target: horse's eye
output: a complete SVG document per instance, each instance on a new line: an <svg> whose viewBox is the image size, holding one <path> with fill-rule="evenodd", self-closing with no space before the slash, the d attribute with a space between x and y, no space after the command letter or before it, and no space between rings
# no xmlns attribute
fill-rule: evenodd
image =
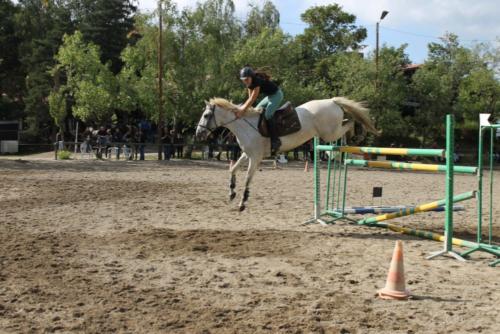
<svg viewBox="0 0 500 334"><path fill-rule="evenodd" d="M204 114L204 118L207 119L208 119L209 115L208 114Z"/></svg>

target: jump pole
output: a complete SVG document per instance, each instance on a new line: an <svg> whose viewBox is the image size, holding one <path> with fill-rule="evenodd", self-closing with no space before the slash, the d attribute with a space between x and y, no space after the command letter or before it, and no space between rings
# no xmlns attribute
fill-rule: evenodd
<svg viewBox="0 0 500 334"><path fill-rule="evenodd" d="M360 215L369 214L383 214L397 212L408 209L413 209L417 206L411 205L403 205L399 206L368 206L348 207L343 210L345 214L356 214ZM428 210L434 212L445 212L445 206L441 206L430 210ZM460 205L454 205L453 208L454 211L463 211L465 210L464 206Z"/></svg>
<svg viewBox="0 0 500 334"><path fill-rule="evenodd" d="M371 225L373 226L387 228L395 232L414 236L418 237L437 241L441 242L445 241L445 236L437 233L422 230L414 229L403 227L397 225L386 223L379 223ZM479 245L477 243L469 241L456 238L452 238L453 245L469 248L475 248ZM483 251L485 251L495 255L500 251L500 247L499 246L484 244L479 244L483 247Z"/></svg>
<svg viewBox="0 0 500 334"><path fill-rule="evenodd" d="M418 163L406 163L390 161L377 161L365 160L347 159L346 164L348 165L364 167L375 168L393 169L400 170L409 170L420 171L435 172L446 171L447 166L445 165L426 164ZM478 169L477 167L461 166L454 166L454 172L457 173L476 174Z"/></svg>
<svg viewBox="0 0 500 334"><path fill-rule="evenodd" d="M391 155L416 156L429 156L433 157L437 156L441 157L445 157L445 149L432 149L410 148L391 148L369 147L342 146L330 145L318 145L318 150L323 151L337 150L344 153L359 154L364 154Z"/></svg>
<svg viewBox="0 0 500 334"><path fill-rule="evenodd" d="M368 218L362 219L358 221L358 224L363 225L369 225L396 218L412 215L418 213L430 211L437 208L447 204L449 200L447 196L447 198L436 201L420 205L413 208L402 209L398 212L390 213ZM475 197L475 191L471 191L469 192L463 193L452 197L451 203L461 202ZM445 209L449 209L446 206ZM446 230L446 224L445 226L445 232ZM453 207L450 208L453 210Z"/></svg>

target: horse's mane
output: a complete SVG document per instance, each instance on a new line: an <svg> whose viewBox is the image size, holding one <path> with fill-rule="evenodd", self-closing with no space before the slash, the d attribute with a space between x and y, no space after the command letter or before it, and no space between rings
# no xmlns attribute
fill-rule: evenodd
<svg viewBox="0 0 500 334"><path fill-rule="evenodd" d="M218 97L215 97L210 99L209 104L214 105L227 110L235 112L238 108L238 106L233 104L232 102L226 99ZM250 107L246 110L245 115L254 114L258 114L262 111Z"/></svg>

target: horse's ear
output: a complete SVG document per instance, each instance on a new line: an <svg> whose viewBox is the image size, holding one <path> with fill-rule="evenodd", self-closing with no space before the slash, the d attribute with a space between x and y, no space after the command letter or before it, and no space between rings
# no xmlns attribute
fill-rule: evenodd
<svg viewBox="0 0 500 334"><path fill-rule="evenodd" d="M209 101L206 100L204 101L206 106L209 106L210 105Z"/></svg>

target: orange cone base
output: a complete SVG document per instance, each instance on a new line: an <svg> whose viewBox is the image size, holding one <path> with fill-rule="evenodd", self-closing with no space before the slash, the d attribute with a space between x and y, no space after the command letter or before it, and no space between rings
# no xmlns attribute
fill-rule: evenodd
<svg viewBox="0 0 500 334"><path fill-rule="evenodd" d="M406 300L410 296L410 292L408 290L400 291L384 288L378 291L379 297L383 299L400 300Z"/></svg>

